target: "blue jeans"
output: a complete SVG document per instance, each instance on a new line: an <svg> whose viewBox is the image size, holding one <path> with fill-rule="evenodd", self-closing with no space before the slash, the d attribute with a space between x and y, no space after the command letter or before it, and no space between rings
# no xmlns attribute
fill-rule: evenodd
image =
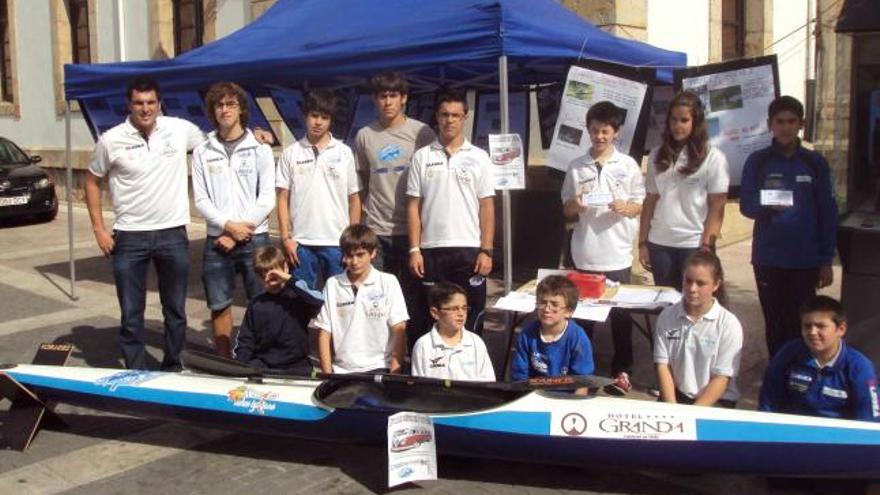
<svg viewBox="0 0 880 495"><path fill-rule="evenodd" d="M647 247L648 247L651 266L651 270L654 280L654 285L672 287L681 292L684 264L688 257L699 250L699 248L679 248L660 245L648 242Z"/></svg>
<svg viewBox="0 0 880 495"><path fill-rule="evenodd" d="M130 369L147 369L144 335L144 319L147 270L148 266L152 261L157 274L158 286L164 321L164 355L161 365L163 369L172 369L180 366L179 355L185 343L187 325L185 307L189 266L188 241L185 226L152 231L114 231L115 244L112 256L113 271L121 313L120 344L126 367Z"/></svg>
<svg viewBox="0 0 880 495"><path fill-rule="evenodd" d="M203 255L203 273L202 277L208 306L212 311L219 311L223 310L232 304L235 286L235 278L237 274L241 275L244 288L249 300L263 292L263 285L255 273L253 257L256 248L267 245L269 241L268 233L254 234L250 242L237 244L229 253L215 246L216 236L210 236L206 238Z"/></svg>
<svg viewBox="0 0 880 495"><path fill-rule="evenodd" d="M341 249L337 246L309 246L298 243L297 250L297 255L299 259L299 265L290 272L296 279L305 281L309 289L320 290L328 278L343 272L342 257Z"/></svg>

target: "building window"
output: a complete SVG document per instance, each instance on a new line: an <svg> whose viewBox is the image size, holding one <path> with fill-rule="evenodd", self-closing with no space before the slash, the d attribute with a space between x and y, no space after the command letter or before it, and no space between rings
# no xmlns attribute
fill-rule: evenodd
<svg viewBox="0 0 880 495"><path fill-rule="evenodd" d="M88 6L88 0L68 0L68 9L70 25L72 63L77 64L84 64L91 63Z"/></svg>
<svg viewBox="0 0 880 495"><path fill-rule="evenodd" d="M174 40L175 56L203 45L204 29L204 13L203 0L173 0L173 18Z"/></svg>
<svg viewBox="0 0 880 495"><path fill-rule="evenodd" d="M738 58L745 56L745 17L744 0L722 0L722 60Z"/></svg>
<svg viewBox="0 0 880 495"><path fill-rule="evenodd" d="M12 90L13 86L12 79L13 78L11 48L10 23L7 0L2 0L0 3L0 31L2 31L2 43L0 43L0 57L2 74L0 74L0 100L7 102L13 102L13 97Z"/></svg>

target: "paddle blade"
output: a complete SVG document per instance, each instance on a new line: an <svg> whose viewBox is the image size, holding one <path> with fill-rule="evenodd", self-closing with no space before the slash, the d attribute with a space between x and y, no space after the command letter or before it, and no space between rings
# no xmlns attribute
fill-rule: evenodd
<svg viewBox="0 0 880 495"><path fill-rule="evenodd" d="M183 350L181 353L181 359L185 367L189 369L201 371L217 375L235 377L254 377L261 376L261 371L234 360L203 352L190 350Z"/></svg>

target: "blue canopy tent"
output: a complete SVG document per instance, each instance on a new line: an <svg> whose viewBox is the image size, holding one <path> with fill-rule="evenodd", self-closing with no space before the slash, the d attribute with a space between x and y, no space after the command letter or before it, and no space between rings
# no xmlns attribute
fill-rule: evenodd
<svg viewBox="0 0 880 495"><path fill-rule="evenodd" d="M569 64L582 59L598 60L630 66L657 68L658 79L670 83L672 68L686 66L686 55L608 34L552 0L280 0L256 21L221 39L169 60L94 64L65 65L65 93L67 101L122 95L127 82L136 75L151 75L165 91L204 89L217 80L233 80L258 93L273 87L341 87L359 85L376 72L391 69L404 70L414 87L431 88L443 84L500 89L502 133L508 130L507 87L561 81ZM505 246L505 286L509 292L511 280L509 195L505 192L503 199ZM68 185L72 182L68 128ZM74 279L71 235L71 284Z"/></svg>

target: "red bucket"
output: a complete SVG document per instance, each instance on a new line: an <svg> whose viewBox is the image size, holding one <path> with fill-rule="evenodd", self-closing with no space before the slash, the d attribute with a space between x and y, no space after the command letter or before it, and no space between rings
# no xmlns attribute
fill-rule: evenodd
<svg viewBox="0 0 880 495"><path fill-rule="evenodd" d="M606 277L602 275L579 273L574 272L567 275L567 278L573 282L578 289L580 294L580 298L598 299L602 297L605 287L605 281Z"/></svg>

